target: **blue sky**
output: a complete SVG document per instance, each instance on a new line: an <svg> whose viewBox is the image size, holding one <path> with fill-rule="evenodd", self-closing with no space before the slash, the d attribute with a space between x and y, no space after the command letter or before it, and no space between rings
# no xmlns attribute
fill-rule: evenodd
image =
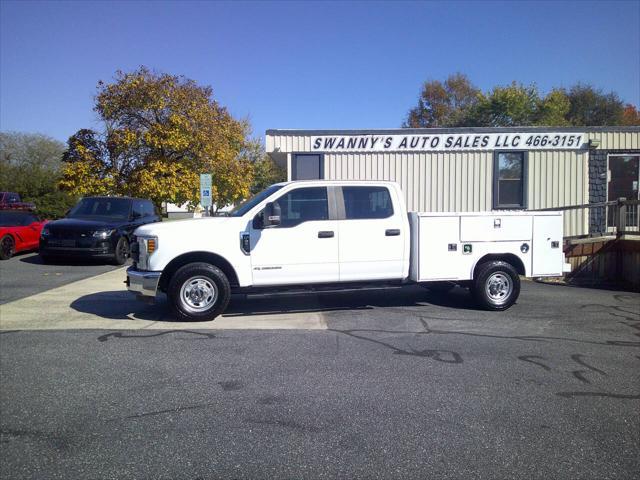
<svg viewBox="0 0 640 480"><path fill-rule="evenodd" d="M64 141L79 128L101 128L92 109L97 80L110 80L117 69L132 70L142 65L170 73L181 74L214 88L214 96L236 116L250 119L256 137L269 128L399 128L409 108L415 104L421 83L429 79L445 79L449 73L464 72L483 90L513 81L537 84L541 91L582 81L619 94L624 101L640 106L640 1L622 2L292 2L79 2L2 1L0 9L0 129L43 133Z"/></svg>

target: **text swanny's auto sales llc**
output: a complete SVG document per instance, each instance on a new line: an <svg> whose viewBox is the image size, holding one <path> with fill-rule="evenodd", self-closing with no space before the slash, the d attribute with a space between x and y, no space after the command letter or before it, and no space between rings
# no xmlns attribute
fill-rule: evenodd
<svg viewBox="0 0 640 480"><path fill-rule="evenodd" d="M446 134L424 135L368 135L346 136L320 136L312 137L311 142L312 150L317 151L433 151L458 150L533 149L580 149L583 145L584 133L569 134L561 133L549 133L543 134L535 133L481 134Z"/></svg>

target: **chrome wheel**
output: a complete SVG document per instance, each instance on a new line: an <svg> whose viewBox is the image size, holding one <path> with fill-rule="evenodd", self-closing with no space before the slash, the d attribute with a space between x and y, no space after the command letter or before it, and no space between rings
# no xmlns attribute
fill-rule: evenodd
<svg viewBox="0 0 640 480"><path fill-rule="evenodd" d="M180 290L180 299L183 306L187 311L194 312L202 312L207 310L215 304L218 296L218 291L216 285L208 278L200 276L196 276L190 278L184 282Z"/></svg>
<svg viewBox="0 0 640 480"><path fill-rule="evenodd" d="M487 278L485 289L487 297L494 303L498 305L505 303L508 299L512 292L513 286L510 277L506 274L502 272L495 272Z"/></svg>

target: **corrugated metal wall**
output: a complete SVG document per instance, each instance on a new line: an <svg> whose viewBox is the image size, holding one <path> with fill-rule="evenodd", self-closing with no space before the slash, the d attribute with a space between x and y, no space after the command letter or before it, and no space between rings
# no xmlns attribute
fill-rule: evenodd
<svg viewBox="0 0 640 480"><path fill-rule="evenodd" d="M488 151L413 153L409 152L359 153L325 153L324 158L325 179L360 179L389 180L399 182L404 192L408 209L420 211L473 211L492 210L493 151ZM529 151L527 193L529 210L583 204L589 201L588 153L587 149L578 151ZM587 132L588 139L600 140L599 150L640 149L640 133L616 131L614 126L609 131ZM284 153L311 152L311 135L295 135L267 135L266 144L268 152L278 151ZM588 220L586 212L574 211L565 214L565 235L575 235L588 233Z"/></svg>
<svg viewBox="0 0 640 480"><path fill-rule="evenodd" d="M491 209L492 152L472 152L450 153L442 153L353 153L325 154L324 160L325 178L340 180L387 180L399 182L405 195L408 209L416 211L479 211Z"/></svg>
<svg viewBox="0 0 640 480"><path fill-rule="evenodd" d="M637 132L605 131L601 132L587 132L588 139L598 140L601 142L598 149L602 150L625 149L640 149L640 136Z"/></svg>
<svg viewBox="0 0 640 480"><path fill-rule="evenodd" d="M584 204L589 202L588 181L588 153L584 151L530 151L528 158L527 206L529 210ZM588 233L588 214L586 210L566 211L564 217L565 235L580 235Z"/></svg>

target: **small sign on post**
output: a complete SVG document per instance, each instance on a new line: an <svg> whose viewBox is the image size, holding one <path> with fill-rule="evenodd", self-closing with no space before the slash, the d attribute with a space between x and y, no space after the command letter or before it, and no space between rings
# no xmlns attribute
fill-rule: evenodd
<svg viewBox="0 0 640 480"><path fill-rule="evenodd" d="M212 174L200 174L200 205L208 211L212 204L211 190L212 182Z"/></svg>

